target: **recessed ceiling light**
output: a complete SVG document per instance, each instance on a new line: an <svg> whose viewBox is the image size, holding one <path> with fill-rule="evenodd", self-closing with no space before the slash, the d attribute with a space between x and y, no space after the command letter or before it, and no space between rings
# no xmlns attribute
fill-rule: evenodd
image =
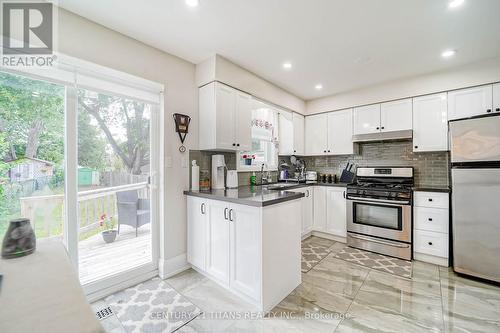
<svg viewBox="0 0 500 333"><path fill-rule="evenodd" d="M322 84L317 84L316 86L315 84L315 89L318 90L324 89L323 88Z"/></svg>
<svg viewBox="0 0 500 333"><path fill-rule="evenodd" d="M456 51L454 50L447 50L443 52L442 52L441 56L444 58L449 58L455 55L456 53Z"/></svg>
<svg viewBox="0 0 500 333"><path fill-rule="evenodd" d="M451 8L455 8L460 6L461 5L466 1L464 0L452 0L448 3L448 7Z"/></svg>
<svg viewBox="0 0 500 333"><path fill-rule="evenodd" d="M283 63L283 68L286 69L290 69L292 68L292 64L290 62L287 62Z"/></svg>
<svg viewBox="0 0 500 333"><path fill-rule="evenodd" d="M200 1L201 0L185 0L186 5L188 5L190 7L197 7L199 5Z"/></svg>

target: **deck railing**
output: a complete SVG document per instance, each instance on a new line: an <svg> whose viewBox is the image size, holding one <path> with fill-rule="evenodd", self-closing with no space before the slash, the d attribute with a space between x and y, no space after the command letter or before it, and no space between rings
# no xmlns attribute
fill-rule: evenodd
<svg viewBox="0 0 500 333"><path fill-rule="evenodd" d="M99 226L100 216L103 212L110 218L118 218L116 198L116 193L129 190L137 190L139 198L149 198L149 186L147 182L139 183L89 190L78 192L79 220L79 229L80 233L91 231ZM56 195L50 195L27 197L20 198L21 215L30 219L34 230L44 230L44 237L61 236L60 234L54 235L50 233L54 223L61 223L64 219L64 194L58 194ZM43 218L43 227L37 225L37 211L41 210L48 211L52 211L61 206L62 218L58 221L51 221L51 218Z"/></svg>

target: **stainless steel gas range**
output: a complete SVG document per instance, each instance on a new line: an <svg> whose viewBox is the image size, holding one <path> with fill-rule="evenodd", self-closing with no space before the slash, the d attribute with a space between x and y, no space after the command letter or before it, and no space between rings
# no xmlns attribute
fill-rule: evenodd
<svg viewBox="0 0 500 333"><path fill-rule="evenodd" d="M356 169L356 183L347 186L347 244L352 247L366 250L407 260L411 260L412 256L412 202L413 168L409 167L361 167Z"/></svg>

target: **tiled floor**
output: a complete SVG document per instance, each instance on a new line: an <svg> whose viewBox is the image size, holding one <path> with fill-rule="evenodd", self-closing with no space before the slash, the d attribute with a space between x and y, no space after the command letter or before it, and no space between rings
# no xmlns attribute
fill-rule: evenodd
<svg viewBox="0 0 500 333"><path fill-rule="evenodd" d="M414 261L412 280L406 279L350 263L333 257L332 253L343 248L344 244L313 237L304 241L330 247L333 251L311 270L302 275L303 283L274 309L272 318L234 319L213 318L227 311L231 314L246 314L255 310L251 305L244 302L212 281L193 270L185 271L165 281L205 313L179 329L178 332L357 332L500 332L500 287L457 276L449 269ZM289 315L294 314L296 319L286 319L277 315Z"/></svg>

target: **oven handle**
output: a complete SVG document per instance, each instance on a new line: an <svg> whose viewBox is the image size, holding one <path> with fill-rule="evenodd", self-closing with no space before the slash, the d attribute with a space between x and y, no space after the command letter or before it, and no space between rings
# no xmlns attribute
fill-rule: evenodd
<svg viewBox="0 0 500 333"><path fill-rule="evenodd" d="M381 244L390 246L394 247L403 248L408 248L409 246L409 244L402 244L385 241L372 238L370 238L349 234L349 237L355 238L356 239L368 241Z"/></svg>
<svg viewBox="0 0 500 333"><path fill-rule="evenodd" d="M394 204L404 205L408 205L411 203L408 201L402 201L388 200L380 199L368 198L356 197L348 196L347 199L352 200L362 201L367 202L376 202Z"/></svg>

